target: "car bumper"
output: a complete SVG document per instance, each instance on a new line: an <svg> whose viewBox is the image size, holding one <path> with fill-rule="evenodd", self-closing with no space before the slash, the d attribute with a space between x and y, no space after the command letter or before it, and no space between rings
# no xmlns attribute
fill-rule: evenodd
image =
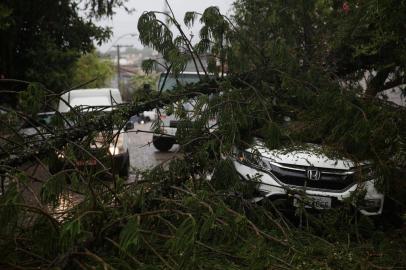
<svg viewBox="0 0 406 270"><path fill-rule="evenodd" d="M161 132L162 134L159 135L170 137L168 136L173 137L175 137L176 136L177 128L165 126L163 127L161 127Z"/></svg>
<svg viewBox="0 0 406 270"><path fill-rule="evenodd" d="M175 144L177 143L176 136L177 128L174 128L165 126L160 128L161 133L154 133L153 136L154 139L158 139L157 138L165 140L169 143Z"/></svg>
<svg viewBox="0 0 406 270"><path fill-rule="evenodd" d="M126 152L122 153L112 156L112 170L114 173L118 173L128 169L129 167L129 154L127 150Z"/></svg>
<svg viewBox="0 0 406 270"><path fill-rule="evenodd" d="M66 160L64 154L59 154L57 158L58 159L57 164L54 164L52 171L52 173L56 173L61 170L75 168L81 170L86 170L90 169L92 171L96 171L103 170L102 164L108 168L109 168L108 172L116 174L122 174L122 172L128 171L129 165L129 154L127 150L125 152L114 155L109 155L107 154L101 159L96 160L95 158L91 158L83 160L75 160L70 162Z"/></svg>
<svg viewBox="0 0 406 270"><path fill-rule="evenodd" d="M308 188L304 189L304 187L287 185L281 182L274 176L270 173L250 167L235 160L234 161L234 165L237 171L244 180L252 179L260 177L260 181L258 183L258 190L264 196L255 198L254 201L259 201L265 198L270 198L284 196L295 196L295 194L305 194L306 196L331 198L333 208L335 204L334 202L341 202L350 200L353 206L360 211L361 214L366 215L380 215L382 212L384 200L384 195L377 190L374 184L375 180L372 180L361 183L355 183L342 190L312 189ZM356 202L352 199L354 194L362 189L365 193L364 198Z"/></svg>

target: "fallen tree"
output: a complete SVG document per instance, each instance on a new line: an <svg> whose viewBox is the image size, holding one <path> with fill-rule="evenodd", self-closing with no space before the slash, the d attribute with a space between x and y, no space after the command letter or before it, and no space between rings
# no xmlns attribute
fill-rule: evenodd
<svg viewBox="0 0 406 270"><path fill-rule="evenodd" d="M228 157L235 146L246 145L255 137L262 137L269 148L311 142L324 145L355 161L372 160L386 195L404 205L405 131L405 109L378 99L365 98L359 88L336 77L308 54L316 53L307 35L302 36L303 23L309 23L309 14L316 7L299 5L279 10L293 16L273 16L273 25L259 29L249 24L272 14L256 12L254 18L248 13L233 22L219 13L215 7L208 8L203 14L189 13L184 18L189 24L200 15L203 23L200 43L193 47L182 30L177 38L153 12L146 13L139 19L140 40L161 52L166 62L147 61L143 66L148 69L161 64L174 74L181 72L189 59L200 70L200 53L211 53L210 65L219 60L219 68L212 65L200 75L214 74L215 79L188 86L178 85L177 89L169 93L156 92L149 100L120 106L113 113L91 118L81 118L77 126L50 130L51 135L32 147L32 141L11 140L11 136L3 136L1 167L11 181L0 198L0 248L5 251L0 255L0 266L12 268L49 268L82 269L92 268L147 269L262 269L266 268L285 269L360 269L405 267L406 263L403 258L405 246L401 230L381 231L370 218L360 216L349 207L315 213L299 207L294 218L286 218L274 205L252 203L251 198L255 192L255 186L241 181ZM115 177L113 183L100 179L99 174L78 170L62 171L53 175L43 184L34 204L22 195L32 180L16 166L28 161L39 160L70 142L77 142L97 130L112 129L112 122L122 127L130 115L160 107L186 121L193 121L191 126L180 127L178 137L184 157L147 171L138 172L134 184ZM77 204L56 213L55 208L72 191L82 196ZM246 31L253 30L270 31L257 42L253 43ZM240 1L242 11L261 8L258 1ZM196 106L191 116L178 104L194 99ZM204 126L215 115L218 127L213 133ZM281 7L285 1L263 3L270 11ZM39 92L23 97L41 103ZM31 117L35 112L26 109L19 117ZM181 31L180 25L170 13L168 19ZM283 24L286 18L295 20L291 26ZM403 215L401 207L391 210L397 215ZM307 222L296 225L297 217ZM286 125L286 116L292 120ZM29 103L30 108L40 108ZM11 126L7 133L14 133ZM286 32L293 38L287 39Z"/></svg>

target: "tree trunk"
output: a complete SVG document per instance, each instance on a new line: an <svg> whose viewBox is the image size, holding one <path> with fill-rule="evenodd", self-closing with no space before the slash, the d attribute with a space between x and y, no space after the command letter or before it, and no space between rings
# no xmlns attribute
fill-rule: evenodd
<svg viewBox="0 0 406 270"><path fill-rule="evenodd" d="M390 72L390 69L384 69L378 71L374 78L371 79L367 86L367 88L365 92L365 96L373 98L374 97L380 92L384 90L384 86L386 79L387 79Z"/></svg>
<svg viewBox="0 0 406 270"><path fill-rule="evenodd" d="M302 20L303 33L304 53L303 62L303 66L305 70L308 69L309 65L309 59L311 59L312 55L312 49L311 40L310 38L312 34L311 31L311 22L309 16L309 8L310 10L309 4L310 6L309 0L303 0L302 2L303 22Z"/></svg>

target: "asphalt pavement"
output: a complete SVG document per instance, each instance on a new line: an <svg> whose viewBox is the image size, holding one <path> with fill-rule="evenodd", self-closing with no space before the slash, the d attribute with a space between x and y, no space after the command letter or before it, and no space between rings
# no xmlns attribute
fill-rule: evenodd
<svg viewBox="0 0 406 270"><path fill-rule="evenodd" d="M132 175L133 177L136 170L140 170L151 169L156 166L167 162L172 159L181 156L178 152L180 146L175 145L167 152L160 152L153 146L152 142L151 123L147 123L145 124L136 124L134 129L128 131L128 145L130 160L130 179ZM52 175L48 171L47 166L42 163L33 163L24 165L20 169L24 171L36 179L44 181Z"/></svg>
<svg viewBox="0 0 406 270"><path fill-rule="evenodd" d="M147 123L145 124L136 124L134 129L128 131L128 136L129 140L128 144L130 159L130 166L132 171L139 170L150 169L157 165L164 164L170 160L181 155L178 153L179 147L178 145L174 145L168 152L160 152L153 146L152 142L151 123Z"/></svg>
<svg viewBox="0 0 406 270"><path fill-rule="evenodd" d="M156 166L161 164L165 165L170 160L182 156L178 152L179 146L175 145L167 152L160 152L153 146L152 142L151 123L147 123L143 124L136 124L134 129L128 131L128 145L130 157L130 175L128 181L129 182L135 181L135 171L140 170L151 169ZM52 176L49 172L47 166L41 162L34 162L20 167L19 169L27 174L29 182L24 184L20 187L24 192L24 196L29 204L36 205L42 205L39 201L39 196L42 185ZM72 192L67 191L60 199L60 205L51 211L55 214L60 213L60 216L63 216L63 212L68 208L74 205L80 200L81 196ZM2 191L0 188L0 196Z"/></svg>

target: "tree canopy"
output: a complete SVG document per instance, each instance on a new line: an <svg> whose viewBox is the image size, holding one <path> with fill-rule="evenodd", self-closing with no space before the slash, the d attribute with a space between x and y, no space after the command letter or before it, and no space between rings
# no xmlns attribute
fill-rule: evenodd
<svg viewBox="0 0 406 270"><path fill-rule="evenodd" d="M78 85L87 84L83 87L90 88L102 88L107 86L108 80L112 79L113 71L113 67L109 59L101 59L99 55L94 51L81 56L73 66L73 73L72 84L78 86Z"/></svg>
<svg viewBox="0 0 406 270"><path fill-rule="evenodd" d="M255 137L261 137L269 149L315 143L323 146L329 153L350 159L358 164L367 160L373 169L377 185L386 195L385 200L394 202L387 213L398 215L404 219L405 200L406 134L406 114L404 108L372 96L370 85L380 80L382 69L390 69L384 84L397 81L405 76L402 64L403 48L400 44L398 53L391 55L383 47L404 40L403 26L386 27L385 23L391 24L392 1L332 1L240 0L235 3L235 17L227 18L215 7L208 7L203 13L189 12L183 17L187 26L199 19L202 23L199 42L193 45L173 13L145 12L138 21L141 42L161 52L164 62L146 61L142 66L149 71L156 65L162 65L175 76L183 71L189 60L200 71L201 83L177 86L173 91L152 93L149 97L118 107L109 114L93 115L70 114L57 116L56 124L34 140L20 134L9 122L17 117L29 121L45 99L56 96L39 84L32 84L20 97L24 107L23 112L3 109L0 120L5 127L0 142L0 175L4 183L0 202L0 266L19 268L31 267L73 269L101 268L110 269L370 269L406 267L404 228L381 231L372 218L359 216L349 200L341 207L319 212L310 211L304 207L295 208L292 218L282 215L276 204L254 203L258 178L242 182L231 161L236 148L248 147ZM45 167L55 161L55 155L63 155L74 165L83 155L93 157L89 139L101 132L112 131L114 124L122 127L130 116L157 107L175 115L181 120L176 136L181 146L181 157L149 170L137 171L133 182L111 175L106 182L99 176L106 168L99 171L68 169L52 173L46 181L34 179L20 167L30 162ZM81 197L76 204L62 211L58 208L66 198L73 195ZM32 181L42 183L38 194L29 188ZM192 100L196 109L187 111L181 104ZM214 131L207 128L208 121L215 118L217 123ZM360 78L368 75L366 90L362 89ZM375 32L375 28L383 17L389 19ZM352 201L363 195L362 190L353 193ZM204 67L202 56L207 57L209 65ZM33 201L23 195L34 192ZM173 33L168 25L174 25L177 29ZM353 22L358 19L370 26ZM154 125L159 131L160 119ZM376 57L387 53L389 58Z"/></svg>
<svg viewBox="0 0 406 270"><path fill-rule="evenodd" d="M83 54L91 52L94 48L94 42L101 43L107 40L111 33L110 29L96 26L91 17L112 15L114 7L122 5L124 1L79 1L64 0L60 1L44 0L39 1L7 0L1 2L0 11L0 74L5 78L41 82L54 91L58 92L69 88L72 83L72 68L78 58ZM79 15L80 5L85 6L89 12L88 17Z"/></svg>

